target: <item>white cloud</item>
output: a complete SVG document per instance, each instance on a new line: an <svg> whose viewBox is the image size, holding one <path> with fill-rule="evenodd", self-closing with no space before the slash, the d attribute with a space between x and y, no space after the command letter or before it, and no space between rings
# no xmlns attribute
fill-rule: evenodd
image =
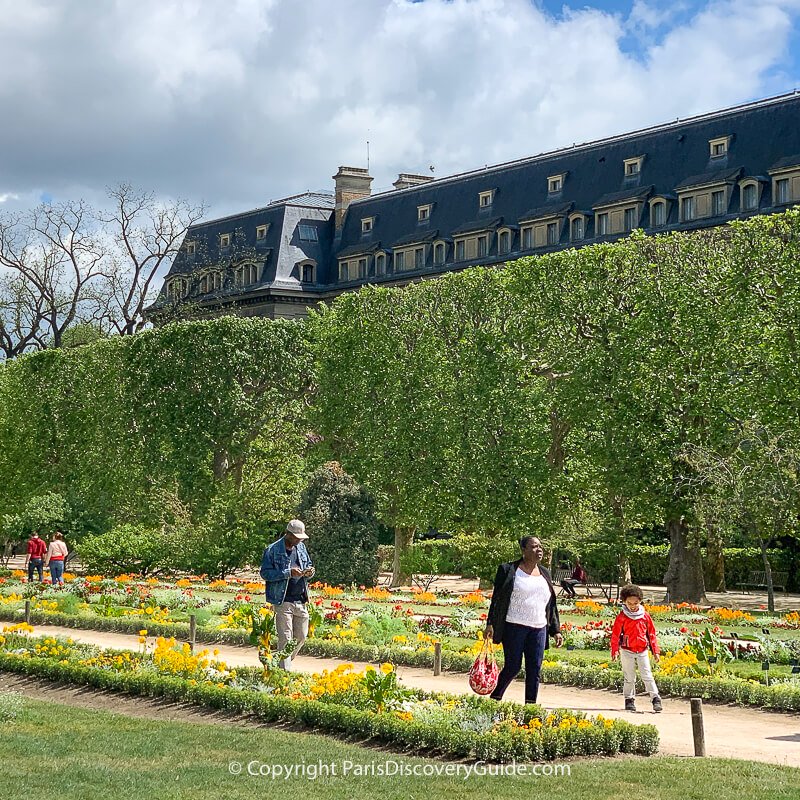
<svg viewBox="0 0 800 800"><path fill-rule="evenodd" d="M363 165L369 138L376 189L389 186L399 171L425 171L433 163L439 176L714 109L795 87L788 45L796 29L800 0L719 0L691 16L683 3L666 8L649 0L636 0L628 19L585 6L551 18L529 0L302 0L239 0L226 4L148 0L136 3L68 4L56 0L0 1L0 103L4 111L0 147L11 156L4 164L4 191L25 198L47 191L57 199L101 193L105 186L125 179L167 195L209 200L214 214L241 210L305 188L328 188L338 164ZM634 30L641 50L632 53L625 39Z"/></svg>

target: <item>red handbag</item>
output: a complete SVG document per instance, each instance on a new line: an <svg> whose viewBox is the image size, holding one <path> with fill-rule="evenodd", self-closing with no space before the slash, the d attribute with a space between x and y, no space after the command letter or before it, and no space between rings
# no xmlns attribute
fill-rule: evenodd
<svg viewBox="0 0 800 800"><path fill-rule="evenodd" d="M474 692L480 695L488 695L494 690L497 684L499 675L499 669L491 646L492 642L490 637L484 640L483 647L469 671L469 685Z"/></svg>

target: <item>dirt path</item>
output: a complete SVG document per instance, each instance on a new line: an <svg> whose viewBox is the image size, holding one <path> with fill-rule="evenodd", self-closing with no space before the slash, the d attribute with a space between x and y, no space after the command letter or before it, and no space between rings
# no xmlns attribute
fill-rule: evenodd
<svg viewBox="0 0 800 800"><path fill-rule="evenodd" d="M704 704L705 737L708 755L767 762L800 767L800 714L767 712L754 709L714 704ZM547 685L540 688L540 701L545 708L567 707L609 717L621 717L637 723L648 723L657 725L661 736L660 753L689 756L693 754L690 708L688 700L668 698L664 700L664 712L658 715L649 712L649 699L642 695L637 701L641 711L634 715L620 710L622 703L620 694L616 692ZM397 666L398 675L405 684L432 691L460 693L470 693L465 674L447 673L435 677L426 669ZM121 634L69 629L52 626L36 627L36 635L71 636L74 640L108 647L137 649L137 637ZM219 658L231 665L257 666L259 662L254 649L218 644ZM315 672L330 669L346 661L299 656L294 663L298 671ZM505 697L522 702L524 693L522 682L516 681L509 689ZM363 668L364 662L354 662L356 669ZM4 674L2 681L7 684L11 677ZM213 645L200 645L211 650Z"/></svg>

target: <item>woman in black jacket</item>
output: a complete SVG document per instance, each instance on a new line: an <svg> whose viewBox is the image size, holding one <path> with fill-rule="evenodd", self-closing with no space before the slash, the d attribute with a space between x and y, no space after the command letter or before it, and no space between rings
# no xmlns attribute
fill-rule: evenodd
<svg viewBox="0 0 800 800"><path fill-rule="evenodd" d="M563 644L556 602L556 595L549 572L541 564L543 549L540 540L533 536L524 536L518 541L523 555L519 560L502 564L498 567L484 635L503 645L504 665L491 698L499 700L521 669L523 656L525 660L525 704L537 702L539 678L544 652L548 647L548 636L554 638L556 648Z"/></svg>

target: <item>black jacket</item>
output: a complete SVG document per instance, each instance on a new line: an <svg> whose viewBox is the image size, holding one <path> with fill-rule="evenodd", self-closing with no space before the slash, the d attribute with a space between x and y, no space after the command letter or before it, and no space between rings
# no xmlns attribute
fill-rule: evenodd
<svg viewBox="0 0 800 800"><path fill-rule="evenodd" d="M493 641L501 644L513 589L516 570L523 560L516 561L504 563L499 566L495 577L493 593L487 618L487 624L491 624L493 628ZM554 637L560 633L560 621L556 603L556 595L549 571L540 564L538 568L550 587L551 597L546 608L547 626L548 637Z"/></svg>

